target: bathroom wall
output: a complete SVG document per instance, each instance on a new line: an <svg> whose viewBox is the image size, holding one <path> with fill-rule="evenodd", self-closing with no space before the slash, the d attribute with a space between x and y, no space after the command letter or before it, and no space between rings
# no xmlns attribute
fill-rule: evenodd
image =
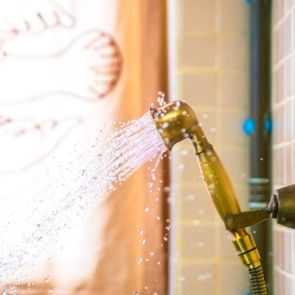
<svg viewBox="0 0 295 295"><path fill-rule="evenodd" d="M248 197L249 139L242 131L243 120L249 115L249 6L248 1L236 0L168 0L168 31L170 100L184 100L191 105L204 129L207 138L214 146L229 173L241 202L242 208L246 211ZM172 256L170 271L170 294L200 295L207 294L214 295L247 294L249 290L247 269L240 262L231 243L232 237L225 230L224 226L216 212L202 181L197 162L190 141L179 144L173 148L171 163L172 180L170 201L172 213L171 220L172 224L170 243Z"/></svg>
<svg viewBox="0 0 295 295"><path fill-rule="evenodd" d="M295 112L295 82L294 78L295 44L294 34L295 22L295 2L290 0L284 1L273 1L272 30L272 99L273 133L273 191L283 186L293 184L295 179L295 138L294 134ZM295 294L295 256L294 252L295 240L295 231L275 224L273 232L274 256L274 294L278 295L282 294L289 295Z"/></svg>

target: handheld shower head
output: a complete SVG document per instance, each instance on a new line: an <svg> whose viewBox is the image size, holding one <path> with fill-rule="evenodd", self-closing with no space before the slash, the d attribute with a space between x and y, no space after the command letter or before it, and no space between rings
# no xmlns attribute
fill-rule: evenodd
<svg viewBox="0 0 295 295"><path fill-rule="evenodd" d="M241 211L236 194L229 177L222 163L211 144L207 140L194 112L186 103L179 101L175 101L157 109L152 108L150 111L157 129L165 144L169 150L177 143L187 138L190 138L194 146L200 169L202 173L204 182L215 206L221 218L225 222L226 215L232 215L239 214ZM263 278L259 254L251 234L247 233L246 228L239 228L230 230L233 236L233 243L243 264L247 265L252 277L252 285L255 284L258 292L253 294L266 294L265 284L261 282L261 278Z"/></svg>
<svg viewBox="0 0 295 295"><path fill-rule="evenodd" d="M151 114L157 129L165 144L169 150L177 143L189 137L193 143L205 184L220 216L224 221L224 217L228 214L235 214L241 211L238 202L237 197L227 173L213 147L208 141L200 125L194 112L186 103L179 101L175 101L157 109L151 109ZM235 235L238 238L244 235L239 233Z"/></svg>
<svg viewBox="0 0 295 295"><path fill-rule="evenodd" d="M152 107L150 110L155 124L167 148L171 150L174 145L179 142L186 138L190 138L193 143L197 153L200 153L211 147L212 147L208 142L200 126L196 116L192 109L185 103L180 101L175 101L157 109Z"/></svg>

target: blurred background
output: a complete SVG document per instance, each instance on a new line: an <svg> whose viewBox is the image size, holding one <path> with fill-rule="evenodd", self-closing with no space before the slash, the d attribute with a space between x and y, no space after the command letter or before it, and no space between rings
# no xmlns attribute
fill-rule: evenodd
<svg viewBox="0 0 295 295"><path fill-rule="evenodd" d="M262 188L255 185L257 179L269 179L268 186L263 192L268 198L273 190L292 183L294 178L294 78L294 0L273 0L271 13L270 0L171 0L167 1L147 0L83 0L12 0L0 1L0 192L3 196L8 191L34 181L42 169L47 168L53 156L62 157L72 151L77 141L90 145L107 122L110 131L116 128L116 122L140 118L152 105L157 106L158 93L163 92L167 101L184 100L193 108L210 143L214 145L234 184L243 210L262 206L265 199L254 198L262 194L253 191ZM19 288L27 294L95 294L99 295L134 294L199 294L250 294L248 272L237 257L231 242L232 237L225 229L205 189L191 144L183 140L160 164L157 170L156 190L149 194L148 185L150 180L149 165L142 167L121 187L88 214L73 236L53 260L40 266L38 274L29 276L29 281L34 283ZM265 258L265 270L270 294L294 294L295 284L294 231L277 225L252 230L254 238L260 240L259 250ZM272 117L272 141L269 128L264 127L261 134L246 123L261 119L263 124ZM264 66L257 76L253 70L260 60ZM256 155L258 165L253 165L253 148L260 151ZM254 136L265 139L253 145ZM258 47L262 49L253 58L253 49ZM267 96L268 102L262 103L259 99ZM262 146L265 154L259 154ZM268 235L259 236L266 230ZM259 98L253 103L254 96Z"/></svg>

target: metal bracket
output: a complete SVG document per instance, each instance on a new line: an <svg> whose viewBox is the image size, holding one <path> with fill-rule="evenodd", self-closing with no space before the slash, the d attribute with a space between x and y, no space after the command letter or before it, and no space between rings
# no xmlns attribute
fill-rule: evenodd
<svg viewBox="0 0 295 295"><path fill-rule="evenodd" d="M232 231L230 230L235 230L241 228L249 227L250 226L264 221L268 219L269 217L267 211L263 209L260 210L246 211L236 214L229 214L225 216L225 226L227 230Z"/></svg>

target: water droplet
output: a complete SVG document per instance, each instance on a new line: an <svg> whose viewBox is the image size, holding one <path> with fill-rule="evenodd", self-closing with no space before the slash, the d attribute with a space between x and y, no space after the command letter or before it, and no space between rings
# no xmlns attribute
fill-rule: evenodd
<svg viewBox="0 0 295 295"><path fill-rule="evenodd" d="M164 187L163 191L166 193L169 193L170 191L170 187Z"/></svg>
<svg viewBox="0 0 295 295"><path fill-rule="evenodd" d="M140 257L138 257L137 263L140 264L142 260L142 258Z"/></svg>
<svg viewBox="0 0 295 295"><path fill-rule="evenodd" d="M193 223L193 225L199 225L200 223L200 221L198 220L194 220Z"/></svg>
<svg viewBox="0 0 295 295"><path fill-rule="evenodd" d="M153 256L155 254L151 251L150 250L149 255Z"/></svg>
<svg viewBox="0 0 295 295"><path fill-rule="evenodd" d="M54 289L50 288L48 290L49 293L53 292L53 290Z"/></svg>
<svg viewBox="0 0 295 295"><path fill-rule="evenodd" d="M210 157L210 161L212 162L215 162L217 160L216 157L212 156L214 157Z"/></svg>
<svg viewBox="0 0 295 295"><path fill-rule="evenodd" d="M198 214L199 212L199 215L204 215L205 213L205 211L203 210L199 210Z"/></svg>
<svg viewBox="0 0 295 295"><path fill-rule="evenodd" d="M194 195L188 195L187 200L190 201L194 200L195 199Z"/></svg>
<svg viewBox="0 0 295 295"><path fill-rule="evenodd" d="M212 278L212 274L208 272L207 272L203 275L207 278L205 279L209 279Z"/></svg>
<svg viewBox="0 0 295 295"><path fill-rule="evenodd" d="M49 276L43 280L45 281L43 282L47 282L46 283L50 281L51 277Z"/></svg>
<svg viewBox="0 0 295 295"><path fill-rule="evenodd" d="M204 118L202 119L207 119L208 117L209 116L205 113L205 115L204 113L202 117Z"/></svg>
<svg viewBox="0 0 295 295"><path fill-rule="evenodd" d="M162 125L162 128L165 129L169 126L169 123L168 122L164 122Z"/></svg>
<svg viewBox="0 0 295 295"><path fill-rule="evenodd" d="M181 153L181 155L184 156L188 155L188 150L184 149L186 150L182 150Z"/></svg>
<svg viewBox="0 0 295 295"><path fill-rule="evenodd" d="M163 240L166 241L169 239L167 237L163 237Z"/></svg>
<svg viewBox="0 0 295 295"><path fill-rule="evenodd" d="M139 292L135 291L134 290L133 295L138 295L138 293Z"/></svg>
<svg viewBox="0 0 295 295"><path fill-rule="evenodd" d="M186 131L186 129L184 128L180 130L182 131L180 132L185 133Z"/></svg>
<svg viewBox="0 0 295 295"><path fill-rule="evenodd" d="M183 110L182 115L186 115L187 113L188 112L184 111Z"/></svg>
<svg viewBox="0 0 295 295"><path fill-rule="evenodd" d="M144 239L142 239L141 242L141 244L145 244L146 240Z"/></svg>
<svg viewBox="0 0 295 295"><path fill-rule="evenodd" d="M150 211L149 210L149 208L145 207L142 209L146 212Z"/></svg>
<svg viewBox="0 0 295 295"><path fill-rule="evenodd" d="M176 204L175 203L175 198L174 197L170 197L167 199L168 203L170 203L172 205Z"/></svg>
<svg viewBox="0 0 295 295"><path fill-rule="evenodd" d="M178 167L179 170L183 170L185 167L185 165L184 164L180 164Z"/></svg>
<svg viewBox="0 0 295 295"><path fill-rule="evenodd" d="M260 158L261 161L263 161L263 158Z"/></svg>
<svg viewBox="0 0 295 295"><path fill-rule="evenodd" d="M138 230L138 232L141 236L143 234L143 230Z"/></svg>
<svg viewBox="0 0 295 295"><path fill-rule="evenodd" d="M155 219L160 220L160 217L158 216L155 217L157 218Z"/></svg>
<svg viewBox="0 0 295 295"><path fill-rule="evenodd" d="M209 130L213 133L216 132L216 128L214 127L213 127Z"/></svg>
<svg viewBox="0 0 295 295"><path fill-rule="evenodd" d="M182 276L177 279L181 282L184 282L186 280L184 276Z"/></svg>
<svg viewBox="0 0 295 295"><path fill-rule="evenodd" d="M204 248L205 244L202 242L198 242L197 245L198 248Z"/></svg>
<svg viewBox="0 0 295 295"><path fill-rule="evenodd" d="M197 275L197 280L200 281L205 281L206 280L206 276L204 275L199 275L198 277Z"/></svg>

